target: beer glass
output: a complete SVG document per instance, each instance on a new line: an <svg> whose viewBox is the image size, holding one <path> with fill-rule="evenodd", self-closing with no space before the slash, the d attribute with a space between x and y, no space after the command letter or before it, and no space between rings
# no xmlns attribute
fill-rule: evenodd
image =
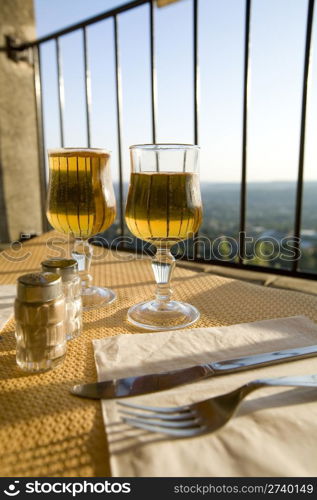
<svg viewBox="0 0 317 500"><path fill-rule="evenodd" d="M161 330L182 328L193 324L199 317L199 311L192 305L182 302L171 300L172 291L170 284L172 273L175 266L175 259L170 251L172 246L194 235L200 226L202 219L202 208L199 178L199 147L195 145L169 144L150 144L130 146L131 162L131 175L126 210L126 222L130 230L135 236L156 246L156 254L152 262L152 267L157 285L154 299L132 306L128 312L128 320L136 326L152 330Z"/></svg>
<svg viewBox="0 0 317 500"><path fill-rule="evenodd" d="M50 176L47 203L47 217L53 228L60 232L74 237L74 241L71 256L77 260L82 282L82 297L84 310L105 305L111 303L115 298L115 294L111 289L92 286L92 277L89 272L93 251L88 239L92 236L105 230L113 224L116 213L116 206L110 171L110 152L104 149L82 148L63 148L48 151Z"/></svg>

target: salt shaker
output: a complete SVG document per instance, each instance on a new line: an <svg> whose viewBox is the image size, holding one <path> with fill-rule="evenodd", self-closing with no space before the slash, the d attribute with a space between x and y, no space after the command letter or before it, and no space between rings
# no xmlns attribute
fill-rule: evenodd
<svg viewBox="0 0 317 500"><path fill-rule="evenodd" d="M51 273L35 273L19 276L17 284L17 295L14 306L16 325L16 360L18 365L22 370L32 372L40 372L53 368L62 362L65 356L67 343L65 325L65 300L63 295L61 279L59 275Z"/></svg>
<svg viewBox="0 0 317 500"><path fill-rule="evenodd" d="M66 334L68 341L79 336L82 330L82 310L81 287L81 279L78 273L78 265L76 260L72 259L53 258L44 261L41 263L43 271L52 272L61 276L66 308L66 315L65 319L66 323Z"/></svg>

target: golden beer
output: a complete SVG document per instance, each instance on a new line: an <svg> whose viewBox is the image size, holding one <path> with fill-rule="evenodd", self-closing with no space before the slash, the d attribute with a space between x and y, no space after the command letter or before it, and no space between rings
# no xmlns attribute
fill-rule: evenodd
<svg viewBox="0 0 317 500"><path fill-rule="evenodd" d="M131 232L138 238L160 245L171 246L180 241L193 236L200 226L202 218L202 208L199 183L199 177L197 173L179 172L145 172L141 173L131 173L131 177L126 210L126 222Z"/></svg>
<svg viewBox="0 0 317 500"><path fill-rule="evenodd" d="M116 213L115 199L111 181L109 164L110 156L107 152L103 151L72 149L68 152L64 149L49 152L50 179L47 209L47 217L51 225L57 230L63 233L71 234L76 238L86 239L107 229L114 221Z"/></svg>

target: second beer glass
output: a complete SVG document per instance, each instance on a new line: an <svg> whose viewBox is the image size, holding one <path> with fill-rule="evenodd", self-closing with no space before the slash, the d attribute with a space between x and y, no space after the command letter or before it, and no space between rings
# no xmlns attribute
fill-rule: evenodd
<svg viewBox="0 0 317 500"><path fill-rule="evenodd" d="M199 317L199 311L192 305L171 299L172 291L170 287L170 282L175 260L170 251L173 245L194 235L200 226L202 219L202 209L199 178L199 147L192 145L170 144L131 145L131 176L126 211L126 222L131 232L137 237L147 241L156 246L157 251L152 263L155 279L157 283L156 296L153 300L148 301L132 306L128 312L128 320L137 326L152 330L175 329L192 325Z"/></svg>

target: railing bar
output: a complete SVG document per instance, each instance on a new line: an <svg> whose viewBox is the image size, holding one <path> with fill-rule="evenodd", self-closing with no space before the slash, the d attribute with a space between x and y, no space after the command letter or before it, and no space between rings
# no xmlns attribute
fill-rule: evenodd
<svg viewBox="0 0 317 500"><path fill-rule="evenodd" d="M246 219L246 201L247 179L247 147L248 105L249 89L250 67L249 63L250 45L250 30L251 8L251 0L246 0L245 15L245 27L244 50L244 70L243 93L243 112L242 135L242 165L241 178L240 201L240 223L239 246L239 263L242 265L245 257L245 241Z"/></svg>
<svg viewBox="0 0 317 500"><path fill-rule="evenodd" d="M58 83L58 95L59 111L60 133L60 137L61 147L64 147L64 84L62 71L61 56L60 49L59 38L55 38L56 58L57 69Z"/></svg>
<svg viewBox="0 0 317 500"><path fill-rule="evenodd" d="M256 272L268 274L273 274L292 277L300 277L315 280L317 279L317 273L308 272L302 271L294 271L286 269L269 267L252 264L240 264L235 262L231 262L214 259L210 260L201 258L197 258L194 262L201 263L210 265L219 266L225 268L229 268L254 271ZM191 261L191 259L181 259L187 261Z"/></svg>
<svg viewBox="0 0 317 500"><path fill-rule="evenodd" d="M135 0L128 3L117 7L113 9L106 11L100 14L86 19L80 22L71 25L66 28L62 29L30 42L24 43L16 47L17 50L23 50L26 48L34 46L41 43L47 42L58 37L65 35L90 25L104 20L108 18L111 18L119 14L130 10L136 7L138 7L150 2L152 0Z"/></svg>
<svg viewBox="0 0 317 500"><path fill-rule="evenodd" d="M32 48L33 49L34 84L36 105L37 136L39 169L40 189L40 196L42 220L43 231L46 231L50 229L46 215L46 207L47 187L46 170L44 136L44 125L43 108L42 83L40 53L39 45Z"/></svg>
<svg viewBox="0 0 317 500"><path fill-rule="evenodd" d="M156 125L157 113L157 86L156 71L155 48L155 33L154 10L154 3L152 0L149 4L150 20L150 46L151 68L151 104L152 112L151 116L152 120L152 141L155 145L157 139L156 135L157 123Z"/></svg>
<svg viewBox="0 0 317 500"><path fill-rule="evenodd" d="M199 60L199 56L198 49L199 51L198 28L198 14L199 16L198 7L198 0L193 0L193 61L194 93L194 144L199 144L199 122L200 100L200 83ZM194 236L194 242L192 251L193 253L193 258L196 259L198 254L197 249L195 242L199 235L199 231L197 231Z"/></svg>
<svg viewBox="0 0 317 500"><path fill-rule="evenodd" d="M193 0L193 54L194 62L193 60L194 82L194 144L198 144L199 140L199 97L200 79L199 69L198 46L198 0Z"/></svg>
<svg viewBox="0 0 317 500"><path fill-rule="evenodd" d="M83 48L84 62L85 84L85 97L86 119L87 146L91 148L91 91L90 72L88 62L88 55L87 36L86 27L83 27L82 31L83 33Z"/></svg>
<svg viewBox="0 0 317 500"><path fill-rule="evenodd" d="M151 107L152 129L152 141L155 145L157 141L157 133L156 135L157 125L156 121L157 117L157 81L156 70L155 47L155 29L154 6L154 0L149 3L150 21L150 46L151 80ZM159 165L159 155L156 151L156 171L158 172L160 168Z"/></svg>
<svg viewBox="0 0 317 500"><path fill-rule="evenodd" d="M303 183L304 172L305 152L306 120L306 116L308 92L308 85L310 72L311 54L311 45L314 9L314 0L309 0L307 14L305 50L303 77L302 98L300 134L299 154L298 167L298 173L296 195L295 220L294 227L294 233L295 245L294 249L295 255L293 263L293 272L297 270L301 251L300 242L301 229L302 207Z"/></svg>
<svg viewBox="0 0 317 500"><path fill-rule="evenodd" d="M120 54L119 48L118 27L118 20L116 14L113 18L114 24L114 34L115 56L115 67L116 89L116 103L117 125L117 134L118 156L119 178L119 192L120 214L120 220L121 236L125 235L124 234L124 213L123 190L123 182L122 159L122 92L121 77Z"/></svg>

